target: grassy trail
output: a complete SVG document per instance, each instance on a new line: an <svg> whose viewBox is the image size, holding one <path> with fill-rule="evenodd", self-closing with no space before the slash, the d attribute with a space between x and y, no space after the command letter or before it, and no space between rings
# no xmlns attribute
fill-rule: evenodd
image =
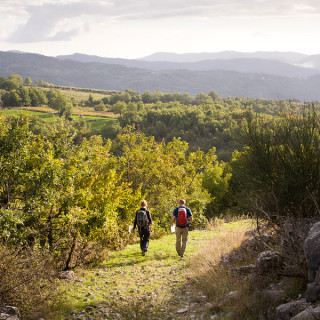
<svg viewBox="0 0 320 320"><path fill-rule="evenodd" d="M139 243L134 244L121 251L111 253L106 262L90 270L76 271L78 280L71 282L61 282L65 290L64 299L64 306L60 306L60 310L55 310L55 320L98 320L125 320L129 319L146 320L170 320L231 319L224 315L218 316L213 303L212 290L217 291L219 302L225 293L232 291L228 274L224 275L216 272L215 265L220 262L221 255L231 251L241 244L245 232L252 229L252 222L244 220L227 224L221 224L212 231L195 231L189 232L189 239L184 260L180 259L175 250L175 234L155 240L150 240L149 250L146 256L142 256ZM200 284L197 280L202 279Z"/></svg>
<svg viewBox="0 0 320 320"><path fill-rule="evenodd" d="M175 235L166 236L160 239L150 241L149 250L145 256L141 255L139 243L128 246L125 250L112 253L107 262L93 269L77 272L78 280L74 282L64 284L66 292L65 297L65 305L69 307L62 311L63 317L55 319L76 319L80 320L109 319L169 319L212 319L212 314L209 310L213 307L208 301L206 296L191 286L191 282L189 270L189 263L193 255L201 249L208 240L213 239L217 233L212 231L191 231L189 237L185 257L182 261L175 252Z"/></svg>

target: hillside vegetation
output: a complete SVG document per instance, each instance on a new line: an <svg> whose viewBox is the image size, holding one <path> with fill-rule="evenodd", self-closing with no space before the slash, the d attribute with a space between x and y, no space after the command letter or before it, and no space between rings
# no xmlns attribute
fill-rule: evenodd
<svg viewBox="0 0 320 320"><path fill-rule="evenodd" d="M129 88L139 92L159 90L168 93L178 92L183 93L188 92L193 95L202 92L207 93L213 90L223 97L244 97L274 99L296 99L308 101L320 100L319 90L318 90L320 78L319 73L303 78L310 70L301 68L304 71L300 77L296 67L288 65L282 75L274 75L266 72L272 68L275 72L282 68L268 65L263 67L260 72L252 72L252 66L243 67L244 63L240 63L238 70L223 69L223 65L211 71L208 66L199 70L188 70L183 67L179 70L172 70L164 69L157 71L144 69L136 67L128 67L118 64L108 64L100 62L80 62L73 60L65 60L34 54L24 54L8 52L0 52L0 74L8 76L12 73L21 74L24 78L28 76L34 79L69 87L88 88L123 91ZM295 73L296 77L285 76L291 72ZM276 60L275 64L280 64Z"/></svg>
<svg viewBox="0 0 320 320"><path fill-rule="evenodd" d="M256 219L256 224L277 241L274 246L285 259L284 271L303 281L307 278L299 227L295 228L295 237L289 247L281 246L288 243L287 234L283 231L289 220L299 226L316 220L318 215L320 187L320 125L317 104L307 105L298 101L239 98L223 98L213 91L208 94L200 93L196 95L146 91L142 94L127 88L124 92L89 92L88 96L64 95L66 90L45 82L34 86L31 79L13 74L0 78L2 113L0 117L0 303L17 305L26 316L32 319L38 310L49 310L58 302L56 278L57 271L82 270L98 265L107 259L111 252L122 249L136 241L128 231L141 200L147 199L153 218L153 238L160 238L168 234L171 215L178 199L185 198L194 215L193 227L202 230L210 220L222 216L234 216L245 215ZM85 118L87 111L100 113L113 113L113 118L99 118L107 122L93 128ZM29 116L15 108L42 107L46 117L54 110L57 114L54 119ZM85 112L80 119L75 119L74 110ZM250 314L252 305L247 303L245 313ZM207 277L214 277L216 273L209 273ZM154 255L155 260L163 257Z"/></svg>

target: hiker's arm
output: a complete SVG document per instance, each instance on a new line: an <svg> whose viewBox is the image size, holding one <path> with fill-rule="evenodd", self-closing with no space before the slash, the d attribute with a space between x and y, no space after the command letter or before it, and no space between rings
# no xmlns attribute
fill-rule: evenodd
<svg viewBox="0 0 320 320"><path fill-rule="evenodd" d="M175 216L172 216L171 222L171 226L173 226L175 222L176 218Z"/></svg>
<svg viewBox="0 0 320 320"><path fill-rule="evenodd" d="M150 226L152 224L152 220L151 215L149 211L147 211L147 215L149 222Z"/></svg>
<svg viewBox="0 0 320 320"><path fill-rule="evenodd" d="M134 225L133 229L135 229L137 224L137 213L135 216Z"/></svg>

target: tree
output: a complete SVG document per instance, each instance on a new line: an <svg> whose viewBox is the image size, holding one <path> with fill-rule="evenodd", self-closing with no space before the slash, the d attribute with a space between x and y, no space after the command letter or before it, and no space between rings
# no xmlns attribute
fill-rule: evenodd
<svg viewBox="0 0 320 320"><path fill-rule="evenodd" d="M281 223L288 217L313 217L319 213L318 209L320 189L320 123L316 113L312 111L304 115L288 115L277 120L269 121L258 117L254 117L249 112L246 124L241 134L247 146L243 153L238 153L231 163L232 171L232 177L230 181L230 186L234 197L242 207L249 207L260 216L264 212L269 214L268 219Z"/></svg>
<svg viewBox="0 0 320 320"><path fill-rule="evenodd" d="M143 103L150 103L154 102L153 97L150 91L145 91L142 95L142 99Z"/></svg>
<svg viewBox="0 0 320 320"><path fill-rule="evenodd" d="M2 96L3 105L5 106L12 107L16 107L21 105L21 99L17 91L16 90L12 90L8 92L5 92Z"/></svg>
<svg viewBox="0 0 320 320"><path fill-rule="evenodd" d="M195 99L195 103L198 105L205 104L212 104L213 102L213 101L212 97L203 93L199 93L199 95L198 93Z"/></svg>
<svg viewBox="0 0 320 320"><path fill-rule="evenodd" d="M190 205L195 213L196 218L195 223L203 223L203 213L206 206L209 201L209 194L201 187L201 173L216 157L213 149L206 154L200 151L189 153L188 147L187 143L176 139L166 145L164 142L156 143L153 137L147 137L140 132L135 132L132 127L128 127L117 138L113 146L115 152L120 155L120 169L124 171L123 180L130 185L134 193L138 192L148 198L148 202L154 211L153 217L156 224L165 229L168 224L168 217L176 203L177 199L181 197L187 198Z"/></svg>
<svg viewBox="0 0 320 320"><path fill-rule="evenodd" d="M60 117L64 116L64 117L68 118L71 116L72 112L72 103L67 100L66 96L57 90L51 89L47 94L49 107L50 107L58 111Z"/></svg>
<svg viewBox="0 0 320 320"><path fill-rule="evenodd" d="M126 103L122 101L120 101L116 102L113 106L112 104L111 111L116 114L120 114L121 117L122 115L125 111L126 111L127 107Z"/></svg>
<svg viewBox="0 0 320 320"><path fill-rule="evenodd" d="M98 111L105 111L106 108L104 103L102 102L101 102L93 108L95 109L93 110Z"/></svg>
<svg viewBox="0 0 320 320"><path fill-rule="evenodd" d="M219 101L217 100L220 98L218 94L214 91L210 91L208 95L209 96L212 98L213 102Z"/></svg>
<svg viewBox="0 0 320 320"><path fill-rule="evenodd" d="M24 106L30 106L31 102L31 98L30 97L28 88L22 87L18 90L19 97L20 95L21 103Z"/></svg>
<svg viewBox="0 0 320 320"><path fill-rule="evenodd" d="M212 199L206 210L206 217L211 218L214 216L218 216L222 214L222 210L226 207L226 202L225 195L227 194L229 185L228 183L231 177L231 173L225 171L226 164L222 162L217 162L214 164L209 166L204 173L202 183L203 187L209 192Z"/></svg>
<svg viewBox="0 0 320 320"><path fill-rule="evenodd" d="M14 84L16 88L20 88L23 84L23 79L20 75L16 74L10 74L9 78L8 76L8 80L10 80L13 84L14 82Z"/></svg>
<svg viewBox="0 0 320 320"><path fill-rule="evenodd" d="M118 170L116 158L110 154L110 143L104 145L102 138L94 136L77 146L73 144L75 132L67 120L59 119L47 130L45 139L34 135L30 131L28 118L21 116L5 119L0 117L0 204L0 240L12 248L20 244L26 244L40 248L48 248L56 258L59 268L68 269L82 262L96 261L105 248L118 248L128 240L126 234L128 219L132 219L136 205L142 197L137 193L133 195L127 183L120 181L121 174Z"/></svg>
<svg viewBox="0 0 320 320"><path fill-rule="evenodd" d="M32 87L30 88L29 89L29 94L31 101L31 105L34 106L46 105L48 102L48 100L45 93L41 88Z"/></svg>
<svg viewBox="0 0 320 320"><path fill-rule="evenodd" d="M28 86L31 86L32 85L32 81L30 77L28 75L25 79L24 84Z"/></svg>

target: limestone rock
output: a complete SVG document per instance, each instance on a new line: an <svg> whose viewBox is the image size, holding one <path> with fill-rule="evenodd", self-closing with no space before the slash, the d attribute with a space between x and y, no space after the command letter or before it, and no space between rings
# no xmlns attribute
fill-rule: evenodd
<svg viewBox="0 0 320 320"><path fill-rule="evenodd" d="M59 271L58 278L60 279L72 281L72 280L76 280L77 278L76 274L72 271L61 271L60 273Z"/></svg>
<svg viewBox="0 0 320 320"><path fill-rule="evenodd" d="M10 306L5 306L7 307L0 307L0 320L19 320L20 318L20 314L18 308Z"/></svg>
<svg viewBox="0 0 320 320"><path fill-rule="evenodd" d="M242 275L246 275L250 274L255 271L255 266L254 264L250 264L250 265L243 266L232 268L231 271L236 274Z"/></svg>
<svg viewBox="0 0 320 320"><path fill-rule="evenodd" d="M308 307L307 309L301 312L291 319L292 320L311 320L320 319L320 308L319 306L316 308Z"/></svg>
<svg viewBox="0 0 320 320"><path fill-rule="evenodd" d="M189 308L187 307L185 308L180 309L176 312L178 313L180 313L178 314L184 313L189 311Z"/></svg>
<svg viewBox="0 0 320 320"><path fill-rule="evenodd" d="M305 295L307 302L315 302L319 300L320 300L320 286L319 286L314 283L310 283L307 285L307 289Z"/></svg>
<svg viewBox="0 0 320 320"><path fill-rule="evenodd" d="M276 308L276 314L277 320L291 320L291 318L295 316L309 307L311 305L304 299L299 299L301 300L292 301L281 305Z"/></svg>
<svg viewBox="0 0 320 320"><path fill-rule="evenodd" d="M278 273L279 268L281 265L280 257L279 256L276 252L272 251L263 251L265 252L261 252L257 258L255 268L255 270L257 274L266 276L270 275L274 275Z"/></svg>
<svg viewBox="0 0 320 320"><path fill-rule="evenodd" d="M320 266L320 222L316 222L311 228L305 240L304 245L304 251L307 263L309 274L309 282L314 282L315 278Z"/></svg>

